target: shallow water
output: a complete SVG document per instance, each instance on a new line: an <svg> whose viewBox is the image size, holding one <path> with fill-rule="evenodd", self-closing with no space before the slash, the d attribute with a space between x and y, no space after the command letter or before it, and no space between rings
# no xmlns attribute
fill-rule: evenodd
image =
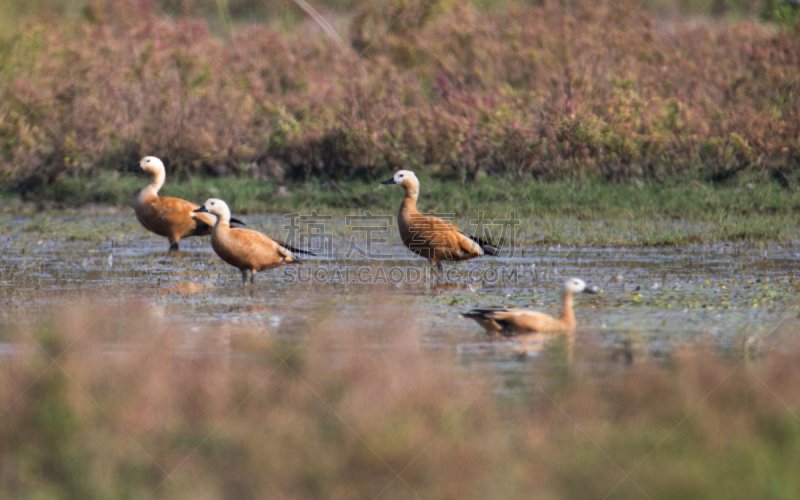
<svg viewBox="0 0 800 500"><path fill-rule="evenodd" d="M9 217L0 238L0 303L3 309L0 356L13 355L19 348L9 344L13 318L46 317L55 306L86 297L95 302L140 301L170 322L195 325L198 332L224 328L233 335L257 335L299 340L312 334L316 324L336 313L368 318L381 317L376 307L411 306L425 318L421 348L451 352L467 367L485 362L503 371L509 344L486 343L479 326L459 315L473 306L503 305L535 308L554 314L559 310L558 290L565 277L579 276L603 293L578 297L575 305L579 323L575 351L604 349L611 359L621 347L641 358L660 357L678 347L704 344L740 356L745 338L768 334L772 340L796 331L798 310L796 271L800 249L794 242L767 245L723 244L657 249L529 247L506 249L503 256L445 266L449 274L435 282L420 279L431 267L403 247L393 227L380 232L370 246L364 235L341 221L327 221L320 238L309 240L320 256L301 265L259 273L253 295L243 293L240 274L213 254L207 237L183 240L179 256L166 254L167 241L143 231L129 213L108 215L45 215ZM282 216L248 216L247 225L277 238L287 238L286 221ZM351 244L371 249L372 256L361 255Z"/></svg>

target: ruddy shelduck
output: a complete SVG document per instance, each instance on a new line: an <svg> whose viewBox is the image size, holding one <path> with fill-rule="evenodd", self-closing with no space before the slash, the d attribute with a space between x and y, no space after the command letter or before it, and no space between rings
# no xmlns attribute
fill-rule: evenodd
<svg viewBox="0 0 800 500"><path fill-rule="evenodd" d="M493 336L498 334L507 337L531 333L570 333L574 332L576 324L573 306L574 295L580 293L597 293L587 286L583 280L576 278L571 278L565 282L561 293L562 307L561 314L558 318L536 311L521 309L494 307L473 309L463 314L464 317L475 320L486 329L488 334Z"/></svg>
<svg viewBox="0 0 800 500"><path fill-rule="evenodd" d="M168 238L170 244L169 251L178 251L181 239L192 236L202 236L210 234L217 217L210 214L199 214L193 217L191 213L200 206L179 198L158 196L158 193L165 181L165 169L161 159L151 156L146 156L136 165L129 167L130 171L144 171L152 175L152 182L138 193L134 206L137 218L143 227L156 234ZM231 219L235 223L244 224L235 219Z"/></svg>
<svg viewBox="0 0 800 500"><path fill-rule="evenodd" d="M225 202L219 199L211 198L194 211L195 215L209 213L217 217L211 233L211 241L212 247L218 256L227 263L241 270L243 283L246 287L248 277L253 286L255 273L288 264L297 264L301 262L294 254L299 253L310 255L315 255L309 251L300 250L278 240L274 240L259 232L248 229L230 227L231 216L229 208Z"/></svg>
<svg viewBox="0 0 800 500"><path fill-rule="evenodd" d="M400 170L395 173L392 178L382 183L387 185L396 184L402 186L406 192L398 214L398 228L403 243L413 252L429 260L431 265L441 269L441 261L463 261L486 255L494 256L499 254L500 250L489 242L483 239L469 235L452 224L432 215L422 215L417 208L417 203L420 184L414 173L407 170Z"/></svg>

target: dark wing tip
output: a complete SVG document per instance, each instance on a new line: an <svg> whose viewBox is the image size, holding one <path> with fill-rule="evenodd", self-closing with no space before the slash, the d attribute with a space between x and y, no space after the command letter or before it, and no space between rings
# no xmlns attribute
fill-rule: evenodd
<svg viewBox="0 0 800 500"><path fill-rule="evenodd" d="M199 219L195 218L194 217L195 223L195 231L200 232L210 231L212 228L212 226Z"/></svg>
<svg viewBox="0 0 800 500"><path fill-rule="evenodd" d="M277 244L293 253L298 253L302 254L316 257L316 254L309 251L297 248L286 243L282 241L273 239Z"/></svg>
<svg viewBox="0 0 800 500"><path fill-rule="evenodd" d="M484 308L475 308L461 314L463 317L475 319L476 318L481 318L486 319L486 315L490 313L504 310L506 308L500 307L486 307Z"/></svg>
<svg viewBox="0 0 800 500"><path fill-rule="evenodd" d="M494 245L494 243L486 239L471 235L463 231L459 231L465 235L472 240L479 244L486 254L490 256L496 256L500 254L500 248Z"/></svg>
<svg viewBox="0 0 800 500"><path fill-rule="evenodd" d="M481 246L485 253L488 255L492 256L496 256L500 254L500 248L497 247L491 244L485 243L484 242Z"/></svg>
<svg viewBox="0 0 800 500"><path fill-rule="evenodd" d="M311 256L317 256L316 254L309 251L303 250L288 246L284 247L288 249L293 253L298 253Z"/></svg>

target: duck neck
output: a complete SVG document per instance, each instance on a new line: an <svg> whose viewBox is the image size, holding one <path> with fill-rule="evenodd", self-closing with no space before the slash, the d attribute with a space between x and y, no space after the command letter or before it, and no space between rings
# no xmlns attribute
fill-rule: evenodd
<svg viewBox="0 0 800 500"><path fill-rule="evenodd" d="M145 199L154 197L158 196L158 193L165 181L165 173L162 169L154 173L151 183L147 186L140 192L139 197L140 201L143 201Z"/></svg>
<svg viewBox="0 0 800 500"><path fill-rule="evenodd" d="M223 213L219 215L214 214L216 217L216 221L213 228L213 231L217 231L219 229L225 230L230 228L230 213Z"/></svg>
<svg viewBox="0 0 800 500"><path fill-rule="evenodd" d="M571 328L574 328L575 324L575 319L573 305L573 294L568 292L563 292L562 297L562 308L560 320L565 324Z"/></svg>
<svg viewBox="0 0 800 500"><path fill-rule="evenodd" d="M402 203L401 208L401 212L410 213L418 213L417 205L418 195L418 187L413 185L409 186L403 186L405 190L405 196Z"/></svg>

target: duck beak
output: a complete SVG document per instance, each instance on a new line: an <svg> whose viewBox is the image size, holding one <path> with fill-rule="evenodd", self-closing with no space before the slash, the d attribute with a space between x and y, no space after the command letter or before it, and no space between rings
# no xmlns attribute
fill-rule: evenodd
<svg viewBox="0 0 800 500"><path fill-rule="evenodd" d="M205 206L201 206L201 207L193 211L193 212L198 213L207 213L209 212L206 208Z"/></svg>
<svg viewBox="0 0 800 500"><path fill-rule="evenodd" d="M230 219L230 223L233 224L235 223L241 225L241 226L245 226L247 225L243 222L235 218L231 217Z"/></svg>
<svg viewBox="0 0 800 500"><path fill-rule="evenodd" d="M598 294L598 292L595 288L591 287L588 287L584 289L583 293L592 294Z"/></svg>
<svg viewBox="0 0 800 500"><path fill-rule="evenodd" d="M381 184L386 185L390 185L397 184L392 177L391 179L381 182Z"/></svg>
<svg viewBox="0 0 800 500"><path fill-rule="evenodd" d="M140 164L136 164L128 167L128 171L135 172L143 171L143 170Z"/></svg>

